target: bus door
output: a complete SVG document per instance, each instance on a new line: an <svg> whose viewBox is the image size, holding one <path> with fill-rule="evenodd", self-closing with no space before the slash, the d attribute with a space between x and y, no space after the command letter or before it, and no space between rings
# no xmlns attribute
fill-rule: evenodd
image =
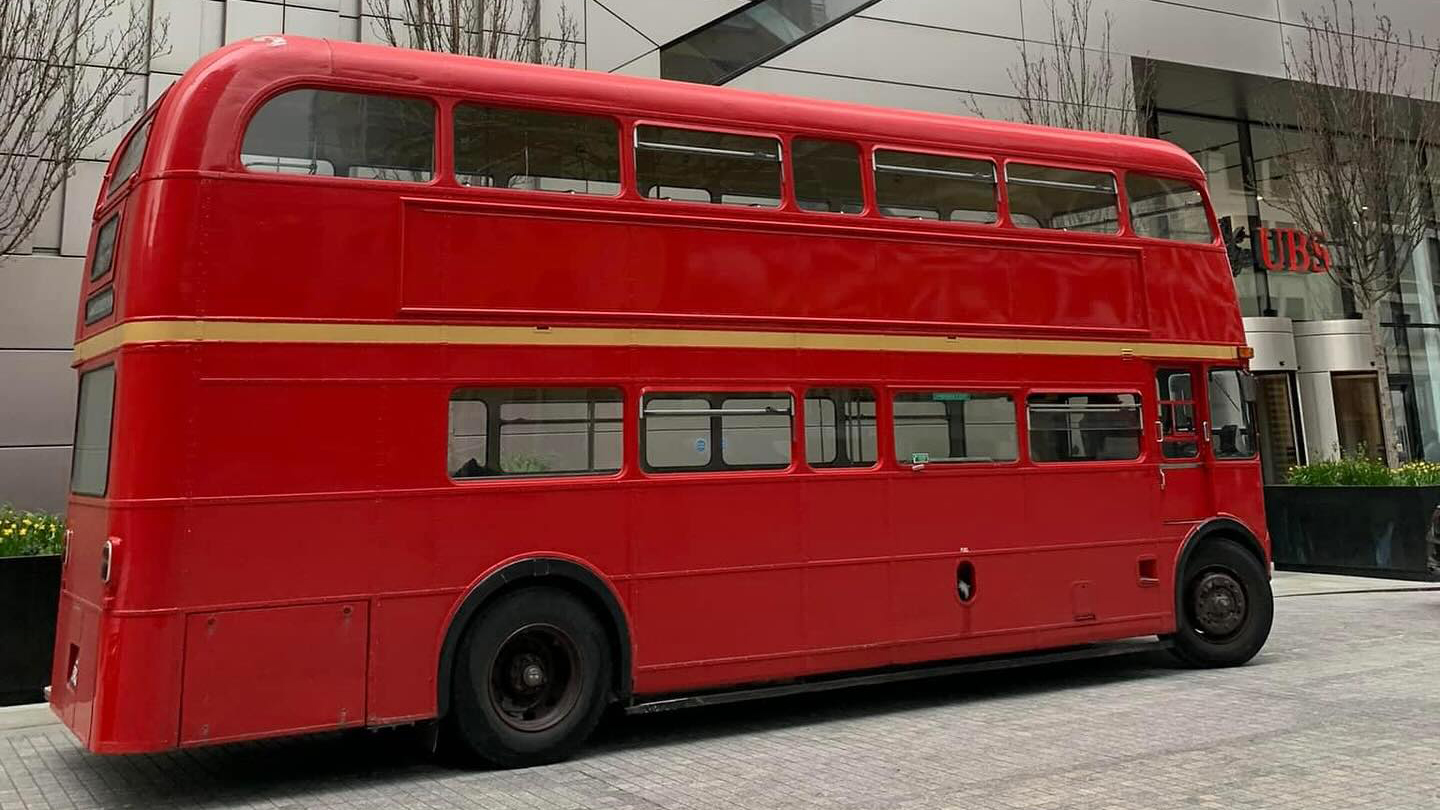
<svg viewBox="0 0 1440 810"><path fill-rule="evenodd" d="M1161 518L1165 524L1188 523L1213 515L1209 467L1203 447L1207 433L1202 400L1202 368L1197 365L1176 364L1159 367L1156 374L1158 412L1157 431L1160 448L1158 479L1161 492Z"/></svg>

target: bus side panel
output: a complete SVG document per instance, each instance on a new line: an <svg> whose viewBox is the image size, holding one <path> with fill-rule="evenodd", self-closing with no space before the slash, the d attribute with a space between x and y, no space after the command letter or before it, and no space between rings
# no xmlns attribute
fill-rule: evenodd
<svg viewBox="0 0 1440 810"><path fill-rule="evenodd" d="M448 616L459 598L455 593L378 598L372 607L367 700L367 724L374 725L406 722L435 716L437 712L437 665Z"/></svg>
<svg viewBox="0 0 1440 810"><path fill-rule="evenodd" d="M95 751L102 753L127 753L163 750L175 746L179 714L183 617L175 612L159 615L107 617L100 621L98 677L101 681L97 689L92 724L92 744Z"/></svg>
<svg viewBox="0 0 1440 810"><path fill-rule="evenodd" d="M181 719L181 745L190 745L356 726L364 723L368 603L359 600L290 607L196 613L186 618L184 685Z"/></svg>

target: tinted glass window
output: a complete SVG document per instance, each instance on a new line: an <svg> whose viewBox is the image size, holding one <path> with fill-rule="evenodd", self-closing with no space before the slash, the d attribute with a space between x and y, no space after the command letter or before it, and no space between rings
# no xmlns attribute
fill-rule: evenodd
<svg viewBox="0 0 1440 810"><path fill-rule="evenodd" d="M622 394L617 388L527 388L481 389L458 389L451 397L448 469L456 479L524 475L531 476L614 472L621 468L623 453L622 428Z"/></svg>
<svg viewBox="0 0 1440 810"><path fill-rule="evenodd" d="M1140 453L1141 433L1140 399L1134 394L1063 393L1031 395L1028 400L1029 435L1031 458L1036 461L1084 461L1137 459Z"/></svg>
<svg viewBox="0 0 1440 810"><path fill-rule="evenodd" d="M308 89L290 91L268 101L249 123L242 147L242 161L249 171L419 182L428 181L432 177L435 136L434 109L430 102L412 99Z"/></svg>
<svg viewBox="0 0 1440 810"><path fill-rule="evenodd" d="M73 446L71 481L73 493L103 497L107 489L115 383L115 365L110 365L82 374L80 378L75 441Z"/></svg>
<svg viewBox="0 0 1440 810"><path fill-rule="evenodd" d="M805 396L805 431L806 461L813 467L871 466L877 461L876 405L874 392L868 389L809 389Z"/></svg>
<svg viewBox="0 0 1440 810"><path fill-rule="evenodd" d="M1254 385L1248 374L1237 369L1217 369L1210 372L1210 386L1209 391L1213 454L1220 459L1236 459L1253 458L1256 454Z"/></svg>
<svg viewBox="0 0 1440 810"><path fill-rule="evenodd" d="M609 195L619 193L619 128L613 120L600 117L499 108L460 104L454 111L455 165L458 180L462 185Z"/></svg>
<svg viewBox="0 0 1440 810"><path fill-rule="evenodd" d="M864 208L859 148L855 145L843 142L796 138L792 143L792 159L797 205L804 210L827 212L858 213Z"/></svg>
<svg viewBox="0 0 1440 810"><path fill-rule="evenodd" d="M1018 227L1026 227L1104 233L1115 233L1118 229L1118 207L1114 179L1107 173L1054 168L1022 164L1007 164L1006 176L1011 219Z"/></svg>
<svg viewBox="0 0 1440 810"><path fill-rule="evenodd" d="M1214 238L1200 190L1187 182L1131 172L1126 177L1126 189L1132 226L1137 235L1186 242L1209 244Z"/></svg>
<svg viewBox="0 0 1440 810"><path fill-rule="evenodd" d="M1004 462L1018 459L1015 403L1010 395L953 391L929 391L897 393L894 403L895 458L902 464L927 463Z"/></svg>
<svg viewBox="0 0 1440 810"><path fill-rule="evenodd" d="M637 181L641 195L652 198L769 207L778 207L781 194L781 161L779 140L769 138L641 125L637 129Z"/></svg>
<svg viewBox="0 0 1440 810"><path fill-rule="evenodd" d="M148 141L148 135L154 118L149 118L142 124L127 144L124 150L116 161L114 171L107 187L107 195L115 191L137 172L141 164Z"/></svg>
<svg viewBox="0 0 1440 810"><path fill-rule="evenodd" d="M119 216L115 215L108 219L100 228L96 238L90 273L90 280L95 281L106 275L112 267L118 231Z"/></svg>
<svg viewBox="0 0 1440 810"><path fill-rule="evenodd" d="M646 396L643 414L644 456L646 468L653 470L730 470L783 468L790 464L793 429L793 401L789 393L699 393L654 394Z"/></svg>
<svg viewBox="0 0 1440 810"><path fill-rule="evenodd" d="M882 214L893 217L977 223L993 223L997 221L995 166L989 161L889 150L877 150L874 155L877 206Z"/></svg>

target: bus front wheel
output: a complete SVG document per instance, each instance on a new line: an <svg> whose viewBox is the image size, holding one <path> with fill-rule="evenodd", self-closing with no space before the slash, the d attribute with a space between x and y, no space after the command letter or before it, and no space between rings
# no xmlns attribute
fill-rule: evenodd
<svg viewBox="0 0 1440 810"><path fill-rule="evenodd" d="M1260 562L1238 543L1227 539L1212 539L1197 548L1181 574L1176 633L1172 638L1175 654L1187 665L1202 667L1225 667L1243 664L1255 656L1267 641L1273 618L1273 598L1268 577Z"/></svg>
<svg viewBox="0 0 1440 810"><path fill-rule="evenodd" d="M569 756L592 732L605 709L611 673L611 653L604 630L592 612L572 594L555 588L535 587L511 593L484 607L466 633L457 653L449 731L461 754L496 767L522 767L556 762Z"/></svg>

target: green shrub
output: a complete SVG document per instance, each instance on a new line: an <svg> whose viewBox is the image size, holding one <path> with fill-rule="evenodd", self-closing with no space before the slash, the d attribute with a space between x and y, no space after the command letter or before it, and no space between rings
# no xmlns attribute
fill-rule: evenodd
<svg viewBox="0 0 1440 810"><path fill-rule="evenodd" d="M0 557L44 555L61 553L64 549L65 527L63 518L41 512L18 511L6 503L0 507Z"/></svg>
<svg viewBox="0 0 1440 810"><path fill-rule="evenodd" d="M1339 460L1317 462L1308 465L1291 468L1288 475L1288 483L1299 486L1440 486L1440 463L1421 461L1409 462L1395 469L1388 468L1380 461L1356 455L1345 455Z"/></svg>

